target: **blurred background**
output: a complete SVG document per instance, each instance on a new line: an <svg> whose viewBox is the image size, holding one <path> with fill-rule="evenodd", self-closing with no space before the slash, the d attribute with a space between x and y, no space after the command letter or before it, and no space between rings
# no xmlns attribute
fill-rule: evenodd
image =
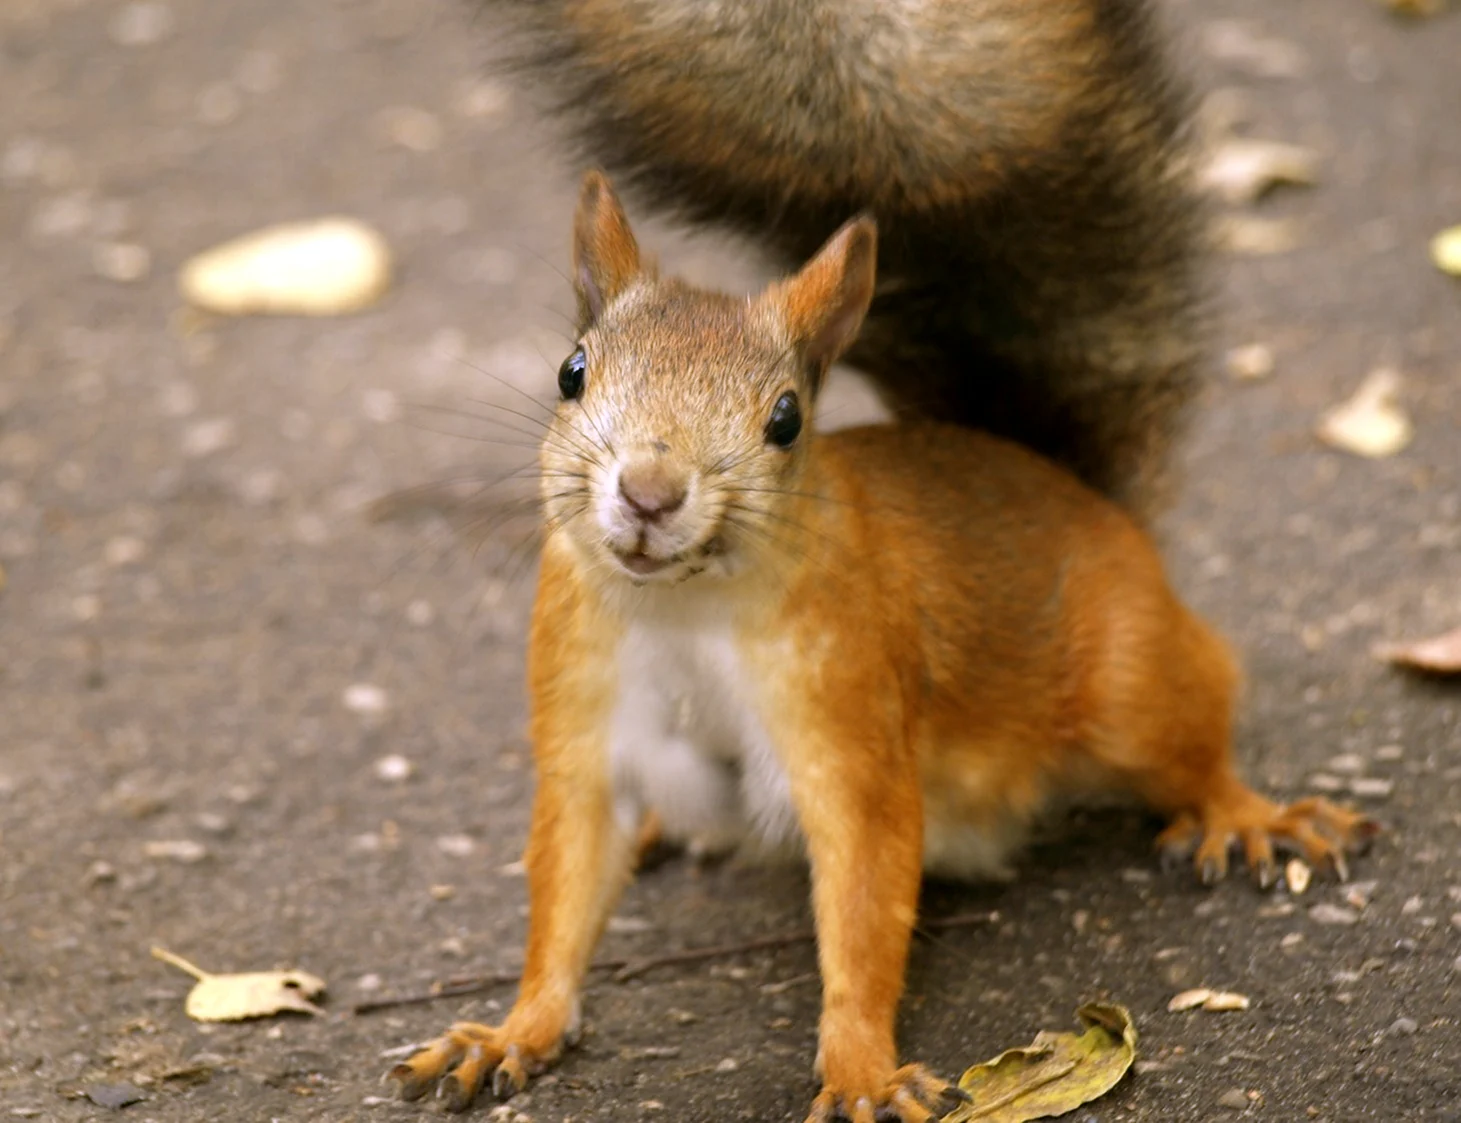
<svg viewBox="0 0 1461 1123"><path fill-rule="evenodd" d="M424 1109L382 1100L387 1054L463 1016L494 1021L511 989L351 1016L353 1004L518 966L523 926L522 846L530 787L521 672L533 557L520 477L483 489L532 460L533 413L568 345L567 235L577 167L524 91L495 68L504 30L488 4L447 0L3 0L0 4L0 1115L42 1119L411 1119ZM1076 1004L1101 995L1130 1006L1143 1036L1143 1067L1082 1119L1461 1119L1461 742L1455 686L1404 676L1371 657L1371 644L1461 627L1461 284L1431 263L1430 239L1461 220L1461 12L1405 20L1376 0L1167 0L1176 50L1207 96L1201 117L1222 244L1212 265L1225 310L1209 394L1187 453L1185 498L1164 529L1179 586L1235 640L1251 675L1240 754L1256 782L1289 798L1317 790L1362 798L1392 829L1349 886L1264 898L1239 881L1208 894L1154 865L1150 826L1131 814L1085 814L1031 854L1013 887L930 890L930 915L993 910L989 921L918 944L901 1031L906 1051L948 1073L1070 1021ZM498 1119L791 1119L809 1102L818 994L811 948L800 944L591 987L585 1046ZM186 307L177 276L194 255L266 225L343 214L378 230L394 259L385 295L360 312L333 317L217 316ZM628 958L797 930L808 923L800 872L669 864L633 889L601 950ZM158 943L214 972L300 966L329 981L328 1015L205 1027L183 1014L188 978L147 955ZM1323 417L1383 369L1409 434L1379 457L1360 457L1317 436ZM764 275L738 246L645 222L643 236L673 270L738 291ZM1167 1014L1173 992L1201 984L1246 992L1253 1008L1230 1014ZM862 409L845 381L841 419Z"/></svg>

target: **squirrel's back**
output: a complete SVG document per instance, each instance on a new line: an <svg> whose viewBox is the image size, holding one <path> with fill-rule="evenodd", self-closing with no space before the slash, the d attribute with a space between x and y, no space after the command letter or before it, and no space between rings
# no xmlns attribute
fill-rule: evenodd
<svg viewBox="0 0 1461 1123"><path fill-rule="evenodd" d="M1199 214L1186 174L1186 97L1168 67L1144 0L505 0L529 31L523 58L574 122L587 153L660 205L694 221L729 225L768 247L787 265L805 260L852 213L871 210L879 223L881 271L872 313L848 360L871 376L903 412L990 430L1060 460L1093 485L1145 512L1159 489L1172 440L1197 386L1200 352Z"/></svg>

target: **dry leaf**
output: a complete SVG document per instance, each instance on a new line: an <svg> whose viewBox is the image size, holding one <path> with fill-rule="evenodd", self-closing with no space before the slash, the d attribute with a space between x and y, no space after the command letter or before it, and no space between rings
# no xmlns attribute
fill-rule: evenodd
<svg viewBox="0 0 1461 1123"><path fill-rule="evenodd" d="M1228 138L1216 143L1199 175L1199 186L1231 204L1253 203L1274 187L1283 184L1309 186L1316 182L1319 158L1313 150L1296 145L1245 138Z"/></svg>
<svg viewBox="0 0 1461 1123"><path fill-rule="evenodd" d="M323 1016L324 1011L310 1000L323 994L326 987L325 981L305 972L296 970L212 975L170 952L154 946L150 951L154 957L182 970L199 980L187 997L185 1009L188 1016L202 1022L233 1021L291 1011Z"/></svg>
<svg viewBox="0 0 1461 1123"><path fill-rule="evenodd" d="M1447 0L1382 0L1386 7L1396 14L1409 17L1429 17L1439 14L1447 8Z"/></svg>
<svg viewBox="0 0 1461 1123"><path fill-rule="evenodd" d="M1397 400L1401 382L1399 373L1389 368L1380 368L1370 374L1350 399L1331 409L1321 419L1316 433L1322 441L1336 448L1369 458L1381 458L1393 455L1408 445L1412 436L1411 422Z"/></svg>
<svg viewBox="0 0 1461 1123"><path fill-rule="evenodd" d="M1018 1123L1063 1114L1106 1094L1121 1079L1135 1059L1137 1034L1126 1009L1112 1004L1092 1003L1081 1007L1076 1014L1087 1027L1083 1034L1040 1032L1030 1046L1008 1050L990 1061L969 1068L959 1080L959 1085L973 1100L944 1117L943 1123L964 1123L975 1120L985 1123Z"/></svg>
<svg viewBox="0 0 1461 1123"><path fill-rule="evenodd" d="M1208 988L1197 988L1181 992L1170 1000L1167 1006L1168 1012L1180 1012L1189 1010L1202 1005L1212 996L1213 992Z"/></svg>
<svg viewBox="0 0 1461 1123"><path fill-rule="evenodd" d="M1439 269L1454 276L1461 276L1461 225L1448 228L1435 235L1430 244L1431 258Z"/></svg>
<svg viewBox="0 0 1461 1123"><path fill-rule="evenodd" d="M1218 1012L1249 1009L1250 1001L1246 996L1232 992L1214 991L1209 988L1194 988L1180 993L1172 998L1167 1005L1168 1012L1181 1012L1199 1008L1209 1011Z"/></svg>
<svg viewBox="0 0 1461 1123"><path fill-rule="evenodd" d="M1381 660L1409 668L1439 674L1452 674L1461 673L1461 627L1450 632L1423 640L1380 644L1373 647L1373 654Z"/></svg>
<svg viewBox="0 0 1461 1123"><path fill-rule="evenodd" d="M268 227L212 248L186 262L179 277L180 294L192 305L226 315L270 314L333 315L356 311L373 303L382 295L390 282L390 251L379 233L356 220L338 217Z"/></svg>

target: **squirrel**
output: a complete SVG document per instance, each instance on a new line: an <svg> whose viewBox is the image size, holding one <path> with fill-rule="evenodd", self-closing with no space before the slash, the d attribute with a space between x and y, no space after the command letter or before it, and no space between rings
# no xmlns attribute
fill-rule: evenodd
<svg viewBox="0 0 1461 1123"><path fill-rule="evenodd" d="M1223 877L1235 846L1264 888L1277 881L1276 844L1339 874L1375 831L1368 819L1316 797L1282 807L1247 787L1235 772L1230 743L1238 671L1225 643L1174 595L1149 535L1119 506L1052 461L1003 438L932 420L816 433L809 422L830 364L853 345L875 292L877 226L870 216L852 217L801 270L750 298L733 298L657 276L605 175L587 174L573 224L579 341L557 373L561 400L540 449L546 527L527 661L537 785L525 861L531 906L520 994L501 1026L459 1023L388 1073L408 1100L435 1088L450 1109L465 1110L486 1083L506 1097L555 1060L580 1027L579 990L595 944L636 861L636 839L649 815L668 841L741 833L768 845L799 844L809 859L823 998L811 1123L931 1120L959 1091L923 1066L898 1063L893 1027L924 870L965 878L998 871L1028 825L1052 800L1102 789L1129 791L1171 820L1157 840L1165 852L1191 857L1203 882Z"/></svg>
<svg viewBox="0 0 1461 1123"><path fill-rule="evenodd" d="M770 252L778 269L795 270L855 212L873 215L880 231L880 275L867 322L845 359L873 381L898 416L962 425L1011 439L1049 457L1150 524L1174 494L1172 454L1203 381L1209 299L1203 272L1207 226L1194 184L1190 95L1166 56L1150 0L550 0L491 0L509 15L508 63L531 76L574 130L586 156L653 205L696 223L728 227Z"/></svg>

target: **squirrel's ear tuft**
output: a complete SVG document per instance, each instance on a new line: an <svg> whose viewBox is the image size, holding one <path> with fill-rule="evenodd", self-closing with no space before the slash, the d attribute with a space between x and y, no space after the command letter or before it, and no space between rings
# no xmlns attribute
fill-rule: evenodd
<svg viewBox="0 0 1461 1123"><path fill-rule="evenodd" d="M578 299L580 327L586 328L598 319L606 306L643 272L639 248L622 207L607 178L601 171L593 170L585 174L575 215L573 250L574 284Z"/></svg>
<svg viewBox="0 0 1461 1123"><path fill-rule="evenodd" d="M876 224L870 216L858 216L839 229L810 262L796 274L772 286L765 297L777 307L803 357L821 373L849 347L857 335L872 298L876 272Z"/></svg>

